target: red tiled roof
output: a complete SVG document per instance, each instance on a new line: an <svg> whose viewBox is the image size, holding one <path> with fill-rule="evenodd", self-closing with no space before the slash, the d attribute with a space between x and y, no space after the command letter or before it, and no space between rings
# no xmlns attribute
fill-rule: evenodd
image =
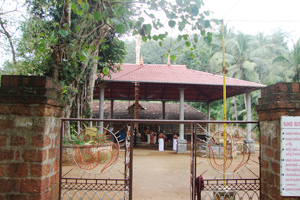
<svg viewBox="0 0 300 200"><path fill-rule="evenodd" d="M106 80L121 81L139 82L160 83L179 83L192 84L215 85L223 85L223 76L213 74L195 70L187 69L185 65L171 65L147 64L143 65L133 64L123 64L120 72L111 74L111 78L106 78ZM247 81L226 77L226 84L228 85L245 86L264 87L264 85L259 84Z"/></svg>
<svg viewBox="0 0 300 200"><path fill-rule="evenodd" d="M94 98L99 99L99 85L105 85L105 99L118 100L133 100L135 97L135 83L139 82L139 99L147 101L155 100L158 101L178 101L180 97L179 92L179 88L184 88L184 97L185 101L197 101L212 102L223 98L223 76L213 74L189 69L187 69L185 65L167 65L147 64L143 65L133 64L122 64L120 72L112 73L110 77L105 77L104 79L96 81L94 93ZM226 93L227 97L235 96L256 90L266 86L265 85L237 79L226 77Z"/></svg>

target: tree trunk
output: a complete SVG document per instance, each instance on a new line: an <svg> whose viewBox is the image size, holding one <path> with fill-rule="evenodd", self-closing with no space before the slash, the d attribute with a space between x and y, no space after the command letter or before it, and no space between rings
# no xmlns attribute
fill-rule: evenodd
<svg viewBox="0 0 300 200"><path fill-rule="evenodd" d="M71 24L71 7L69 1L70 0L64 0L63 12L62 17L60 23L60 29L67 31L69 28Z"/></svg>
<svg viewBox="0 0 300 200"><path fill-rule="evenodd" d="M69 98L69 102L66 106L64 112L64 118L70 118L71 116L72 110L72 106L76 96L75 94L71 94ZM64 137L69 138L70 138L70 121L66 121L64 125L65 125L64 128Z"/></svg>
<svg viewBox="0 0 300 200"><path fill-rule="evenodd" d="M98 62L96 62L92 64L91 70L87 76L88 80L86 86L86 104L85 109L86 109L91 113L89 117L91 120L92 118L93 98L94 87L95 85L96 75L97 77ZM98 44L96 45L95 46L94 55L92 55L93 57L98 56L99 48L100 48L101 40L100 42L96 40L96 41L93 42ZM90 123L90 126L92 126L92 123Z"/></svg>
<svg viewBox="0 0 300 200"><path fill-rule="evenodd" d="M135 101L134 114L134 118L137 119L139 118L139 112L138 114L139 106L139 83L135 83ZM135 123L135 128L138 132L138 123Z"/></svg>
<svg viewBox="0 0 300 200"><path fill-rule="evenodd" d="M52 47L52 55L51 55L54 65L53 63L52 70L52 78L56 81L60 80L59 79L59 72L62 65L62 61L65 48L63 43L59 45L55 45L57 46Z"/></svg>
<svg viewBox="0 0 300 200"><path fill-rule="evenodd" d="M95 78L97 70L97 65L99 64L93 64L92 68L88 75L88 78L86 90L86 108L88 112L89 114L90 112L90 116L88 116L91 120L93 115L92 116L93 100L93 94L95 83ZM90 123L90 126L92 126L92 123Z"/></svg>
<svg viewBox="0 0 300 200"><path fill-rule="evenodd" d="M86 87L86 104L85 109L91 112L91 114L88 118L92 118L93 97L93 93L95 84L95 81L97 76L98 62L97 63L96 61L92 63L91 70L87 76L88 79ZM108 25L107 27L102 27L98 32L98 37L94 39L91 43L92 46L95 46L95 50L92 52L90 52L90 53L92 57L93 58L98 56L99 51L102 40L107 34L109 30L109 29Z"/></svg>
<svg viewBox="0 0 300 200"><path fill-rule="evenodd" d="M22 73L22 72L21 68L18 68L16 60L16 55L13 43L12 38L8 31L6 29L4 25L4 23L0 17L0 23L3 30L4 35L6 36L9 42L11 50L12 55L13 63L18 72L20 72L21 75Z"/></svg>
<svg viewBox="0 0 300 200"><path fill-rule="evenodd" d="M82 117L80 115L80 109L81 107L80 102L81 92L79 92L76 97L77 104L76 109L76 117L78 118ZM80 121L77 121L77 133L80 133Z"/></svg>
<svg viewBox="0 0 300 200"><path fill-rule="evenodd" d="M58 81L59 79L59 73L60 69L62 66L62 60L64 55L65 49L65 44L61 43L53 47L52 58L54 62L54 64L52 68L52 76L55 81ZM64 0L63 12L60 23L60 29L67 31L68 31L69 28L71 24L71 9L70 5L69 0Z"/></svg>

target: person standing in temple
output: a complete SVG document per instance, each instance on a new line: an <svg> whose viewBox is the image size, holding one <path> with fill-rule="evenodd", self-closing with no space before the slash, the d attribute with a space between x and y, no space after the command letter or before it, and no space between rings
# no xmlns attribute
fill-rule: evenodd
<svg viewBox="0 0 300 200"><path fill-rule="evenodd" d="M150 144L154 145L155 143L155 135L156 135L154 131L151 132L150 140Z"/></svg>

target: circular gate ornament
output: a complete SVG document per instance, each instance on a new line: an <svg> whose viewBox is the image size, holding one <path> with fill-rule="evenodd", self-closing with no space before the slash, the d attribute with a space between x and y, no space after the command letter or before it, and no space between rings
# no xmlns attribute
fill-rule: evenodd
<svg viewBox="0 0 300 200"><path fill-rule="evenodd" d="M112 168L118 159L119 155L119 143L115 135L111 132L109 130L103 129L102 134L97 127L90 127L85 129L78 134L77 139L73 146L73 158L76 164L87 173L98 174L104 173Z"/></svg>
<svg viewBox="0 0 300 200"><path fill-rule="evenodd" d="M212 135L212 136L207 142L206 155L210 165L213 169L219 173L224 174L234 174L240 171L249 161L251 152L247 144L249 144L243 136L240 132L236 131L232 134L226 132L226 142L225 137L224 131L219 131Z"/></svg>

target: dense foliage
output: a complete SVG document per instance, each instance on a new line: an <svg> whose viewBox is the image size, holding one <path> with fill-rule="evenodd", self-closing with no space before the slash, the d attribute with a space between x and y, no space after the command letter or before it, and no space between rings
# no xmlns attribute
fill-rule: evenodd
<svg viewBox="0 0 300 200"><path fill-rule="evenodd" d="M124 43L119 39L123 34L141 35L143 43L149 40L161 42L167 37L168 33L163 29L167 27L178 30L178 38L184 40L186 46L195 47L200 36L210 43L212 34L206 31L214 20L206 20L209 12L200 10L204 4L202 0L178 0L174 1L156 0L125 1L97 0L24 0L28 10L28 17L20 24L21 32L20 42L13 43L15 57L14 62L7 62L4 70L13 74L30 74L50 76L64 85L65 93L70 106L77 104L83 106L80 111L75 112L77 116L91 117L91 104L93 97L93 89L96 77L100 78L104 75L108 75L112 71L120 70L116 63L121 64L125 54ZM185 29L201 32L201 35L184 33ZM0 6L0 20L5 15L5 11ZM66 117L71 116L71 111L68 107ZM162 18L166 20L168 24L163 25ZM8 17L6 22L13 19ZM160 11L159 17L155 14ZM13 0L17 2L23 0Z"/></svg>
<svg viewBox="0 0 300 200"><path fill-rule="evenodd" d="M281 82L299 81L300 47L300 39L290 48L287 43L290 39L287 34L280 30L275 31L272 35L265 35L261 32L256 35L249 35L239 32L235 32L231 29L225 28L225 56L226 66L228 70L227 76L268 85ZM221 74L222 70L222 62L221 41L220 34L216 33L212 35L212 42L208 44L201 39L196 48L192 51L184 45L184 42L169 38L164 42L160 49L158 43L146 43L142 45L141 52L144 58L144 63L149 63L153 64L160 63L167 63L166 56L168 49L171 49L171 53L176 55L176 59L171 64L185 64L188 68L217 74ZM237 120L245 120L246 116L245 102L244 95L237 97L228 99L227 104L227 113L228 119ZM223 117L223 108L222 101L211 103L212 108L211 113L213 118L221 120ZM126 40L127 55L124 62L134 63L135 56L135 52L133 48L135 46L134 41ZM196 108L206 113L206 103L190 103ZM259 97L259 92L252 92L252 108L256 105ZM253 110L253 118L257 117Z"/></svg>
<svg viewBox="0 0 300 200"><path fill-rule="evenodd" d="M28 74L52 76L56 80L61 82L69 105L66 109L66 117L72 116L79 117L91 117L91 105L95 80L114 71L118 71L121 62L135 63L135 41L126 41L126 50L125 43L119 38L127 34L142 36L143 45L141 51L144 58L144 63L166 63L169 55L172 60L173 64L185 64L188 68L217 74L222 72L222 62L220 33L213 34L207 31L213 23L218 24L217 20L208 20L209 11L202 11L203 0L178 0L174 1L160 0L150 0L130 1L120 0L116 1L106 0L5 0L0 5L0 36L5 39L3 45L12 55L12 59L3 66L1 74ZM225 27L226 65L228 72L228 76L269 85L278 82L299 81L300 71L300 41L296 42L293 47L289 48L286 41L289 39L287 34L281 31L277 31L270 35L259 34L255 35L247 35ZM244 120L245 114L245 105L244 96L228 99L228 118ZM222 110L222 102L214 102L212 113L214 118L222 119L222 113L217 110ZM13 14L21 7L27 6L27 15L20 20L15 19ZM177 30L178 34L177 38L168 38L166 27ZM202 110L206 107L204 103L193 103L194 106ZM254 92L252 96L252 104L257 103L258 93ZM15 2L16 6L9 10L5 4ZM18 37L12 33L16 30L10 28L18 24ZM165 19L166 23L161 20Z"/></svg>
<svg viewBox="0 0 300 200"><path fill-rule="evenodd" d="M202 0L178 0L174 1L160 0L141 0L137 1L127 0L43 0L13 0L17 2L24 1L28 9L28 15L20 26L21 30L20 42L10 44L14 57L13 62L7 62L5 68L13 74L30 74L51 76L54 80L62 82L68 105L65 111L65 117L91 117L93 91L96 78L101 78L113 71L118 71L125 54L124 43L118 38L125 34L140 35L143 42L150 40L157 41L160 45L169 33L163 29L167 27L178 30L178 40L184 40L187 47L195 49L200 36L210 43L213 35L205 30L211 27L212 22L218 23L218 21L206 19L210 12L202 9L204 4ZM4 7L0 5L0 22L1 26L0 35L4 35L8 40L12 39L9 34L2 33L9 21L14 20L8 16L6 22L2 20L6 13ZM200 32L202 35L185 33L186 28L188 32L195 31ZM4 1L3 5L9 1ZM165 19L167 23L161 21Z"/></svg>

